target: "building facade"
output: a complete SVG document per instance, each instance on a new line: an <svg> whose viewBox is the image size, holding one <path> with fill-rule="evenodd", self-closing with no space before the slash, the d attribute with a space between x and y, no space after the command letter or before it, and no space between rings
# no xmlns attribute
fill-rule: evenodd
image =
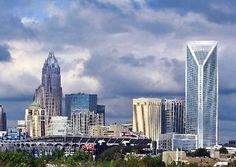
<svg viewBox="0 0 236 167"><path fill-rule="evenodd" d="M25 131L27 132L28 136L33 137L40 137L45 136L46 132L47 123L48 119L47 119L48 117L45 110L40 107L40 105L35 102L33 102L25 111Z"/></svg>
<svg viewBox="0 0 236 167"><path fill-rule="evenodd" d="M71 131L70 122L69 122L67 117L65 116L52 116L49 122L49 124L47 130L47 136L65 136L71 134Z"/></svg>
<svg viewBox="0 0 236 167"><path fill-rule="evenodd" d="M89 133L89 129L93 126L97 125L104 126L103 121L100 121L100 113L97 113L93 111L88 111L90 110L82 109L84 110L76 111L72 111L71 115L71 119L72 133L74 135L88 135Z"/></svg>
<svg viewBox="0 0 236 167"><path fill-rule="evenodd" d="M7 122L6 119L7 121L6 115L6 111L5 113L4 109L2 105L0 105L0 131L6 131L7 129Z"/></svg>
<svg viewBox="0 0 236 167"><path fill-rule="evenodd" d="M172 132L181 134L185 133L185 120L186 122L185 115L185 105L184 100L180 99L163 99L162 104L162 112L161 117L162 117L161 121L162 125L161 128L161 133L172 133Z"/></svg>
<svg viewBox="0 0 236 167"><path fill-rule="evenodd" d="M103 125L104 127L105 123L105 105L97 105L97 111L96 109L97 116L97 120L96 121L98 125Z"/></svg>
<svg viewBox="0 0 236 167"><path fill-rule="evenodd" d="M136 132L140 132L144 134L147 137L155 141L157 141L161 132L161 115L162 99L156 98L139 98L137 99L133 99L133 131Z"/></svg>
<svg viewBox="0 0 236 167"><path fill-rule="evenodd" d="M22 134L26 134L27 132L26 128L26 124L25 120L18 120L17 123L17 130Z"/></svg>
<svg viewBox="0 0 236 167"><path fill-rule="evenodd" d="M109 127L107 126L95 125L97 126L91 126L89 129L89 136L96 137L103 137L107 136L107 135L109 132Z"/></svg>
<svg viewBox="0 0 236 167"><path fill-rule="evenodd" d="M160 136L159 145L159 149L173 151L180 150L184 150L188 151L195 150L197 147L197 135L191 134L181 134L171 133L167 133L165 134L161 134Z"/></svg>
<svg viewBox="0 0 236 167"><path fill-rule="evenodd" d="M70 117L72 111L86 110L93 111L97 111L97 95L95 94L75 93L77 94L66 94L65 97L65 110L66 116Z"/></svg>
<svg viewBox="0 0 236 167"><path fill-rule="evenodd" d="M49 115L49 119L52 116L60 116L62 113L62 91L61 82L60 67L56 58L55 57L53 52L50 52L48 57L45 62L42 71L42 82L40 86L36 90L34 98L37 103L43 108L47 111L45 112Z"/></svg>
<svg viewBox="0 0 236 167"><path fill-rule="evenodd" d="M113 123L108 126L104 126L98 125L92 126L89 130L89 135L95 137L121 137L126 135L129 134L129 135L132 134L132 126L130 129L130 124L125 124Z"/></svg>
<svg viewBox="0 0 236 167"><path fill-rule="evenodd" d="M218 143L218 72L217 49L217 42L213 41L195 41L187 43L187 51L185 79L185 91L187 118L187 133L194 134L198 134L198 140L197 147L202 147L213 146Z"/></svg>

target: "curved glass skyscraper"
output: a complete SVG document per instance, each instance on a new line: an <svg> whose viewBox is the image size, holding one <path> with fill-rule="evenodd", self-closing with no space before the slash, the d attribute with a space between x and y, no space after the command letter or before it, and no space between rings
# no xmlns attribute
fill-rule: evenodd
<svg viewBox="0 0 236 167"><path fill-rule="evenodd" d="M36 89L35 96L35 100L41 107L45 109L47 114L49 117L54 116L58 116L62 114L62 91L61 82L60 67L56 58L55 57L53 52L50 52L48 57L45 62L42 71L42 82L38 89Z"/></svg>
<svg viewBox="0 0 236 167"><path fill-rule="evenodd" d="M213 146L218 143L218 73L217 50L217 42L213 41L195 41L187 43L187 54L185 78L186 107L187 117L187 123L186 132L192 134L197 134L198 138L198 142L197 144L198 148L201 148L209 146Z"/></svg>

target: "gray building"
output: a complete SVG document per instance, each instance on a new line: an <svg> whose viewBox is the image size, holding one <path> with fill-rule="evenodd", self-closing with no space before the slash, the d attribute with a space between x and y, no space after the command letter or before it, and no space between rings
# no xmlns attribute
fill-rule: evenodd
<svg viewBox="0 0 236 167"><path fill-rule="evenodd" d="M96 111L90 111L86 109L83 109L79 111L72 111L71 114L71 120L72 134L75 135L88 135L89 133L89 131L92 126L96 126L98 125L103 126L103 116L99 113L94 112Z"/></svg>
<svg viewBox="0 0 236 167"><path fill-rule="evenodd" d="M187 133L194 134L198 135L198 142L197 147L210 147L216 145L218 142L218 72L217 49L217 42L213 41L195 41L187 43L187 51L185 79L185 91L187 118Z"/></svg>
<svg viewBox="0 0 236 167"><path fill-rule="evenodd" d="M0 131L6 131L7 129L7 122L6 119L7 121L6 114L2 105L0 105Z"/></svg>
<svg viewBox="0 0 236 167"><path fill-rule="evenodd" d="M45 109L48 114L50 119L51 116L60 116L62 113L62 93L61 80L60 67L56 58L55 57L53 52L50 52L48 57L45 62L42 71L42 82L40 86L36 89L35 96L35 100L41 107Z"/></svg>
<svg viewBox="0 0 236 167"><path fill-rule="evenodd" d="M162 109L161 118L162 116L161 122L162 126L161 127L161 133L172 133L172 132L181 134L185 133L185 120L186 122L185 115L185 105L184 100L180 99L163 99L162 102Z"/></svg>
<svg viewBox="0 0 236 167"><path fill-rule="evenodd" d="M159 144L159 149L173 151L178 150L176 149L183 150L189 150L187 151L193 150L197 148L197 135L191 134L183 134L169 133L165 133L167 134L162 134L160 135Z"/></svg>

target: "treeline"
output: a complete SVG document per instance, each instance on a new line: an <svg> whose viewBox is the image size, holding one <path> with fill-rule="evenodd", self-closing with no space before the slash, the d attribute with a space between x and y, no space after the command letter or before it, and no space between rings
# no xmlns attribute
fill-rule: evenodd
<svg viewBox="0 0 236 167"><path fill-rule="evenodd" d="M82 151L77 151L72 155L66 156L62 150L56 150L50 155L44 155L44 154L40 157L35 157L30 154L20 150L14 151L10 151L0 152L0 166L3 167L43 167L50 166L57 167L55 166L62 167L120 167L201 167L196 163L185 164L180 162L173 162L169 164L165 164L159 157L153 157L148 155L142 158L133 156L131 154L127 156L127 152L134 151L135 153L135 148L127 148L120 146L115 146L107 149L96 157L96 161L92 161L95 159L91 155ZM231 167L236 167L236 161L230 164ZM203 152L205 150L200 150Z"/></svg>

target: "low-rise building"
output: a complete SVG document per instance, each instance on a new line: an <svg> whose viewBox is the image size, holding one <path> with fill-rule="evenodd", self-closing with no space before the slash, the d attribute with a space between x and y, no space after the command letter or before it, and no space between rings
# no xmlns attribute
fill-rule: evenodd
<svg viewBox="0 0 236 167"><path fill-rule="evenodd" d="M103 126L99 125L95 126L91 126L91 128L89 130L89 135L92 136L99 136L116 137L120 137L125 135L123 134L126 134L132 131L130 131L130 126L126 126L128 125L126 124L113 123L108 126Z"/></svg>
<svg viewBox="0 0 236 167"><path fill-rule="evenodd" d="M159 145L159 149L166 150L170 150L174 151L178 149L181 150L192 150L197 148L197 135L191 134L181 134L171 133L167 133L165 134L161 134L160 136Z"/></svg>
<svg viewBox="0 0 236 167"><path fill-rule="evenodd" d="M169 164L173 162L173 161L178 162L178 161L181 162L186 162L187 157L185 152L184 151L180 151L176 150L178 151L164 151L162 154L162 161L166 163L167 164Z"/></svg>
<svg viewBox="0 0 236 167"><path fill-rule="evenodd" d="M17 129L20 131L18 132L25 133L26 133L26 124L25 120L18 120L17 123Z"/></svg>
<svg viewBox="0 0 236 167"><path fill-rule="evenodd" d="M2 134L2 140L21 140L26 139L27 136L25 134L21 134L17 128L8 128L7 131Z"/></svg>
<svg viewBox="0 0 236 167"><path fill-rule="evenodd" d="M95 137L102 136L106 136L108 131L109 131L109 127L108 126L104 126L99 125L95 126L91 126L89 130L89 135Z"/></svg>
<svg viewBox="0 0 236 167"><path fill-rule="evenodd" d="M7 131L0 131L0 138L4 137L6 135Z"/></svg>

